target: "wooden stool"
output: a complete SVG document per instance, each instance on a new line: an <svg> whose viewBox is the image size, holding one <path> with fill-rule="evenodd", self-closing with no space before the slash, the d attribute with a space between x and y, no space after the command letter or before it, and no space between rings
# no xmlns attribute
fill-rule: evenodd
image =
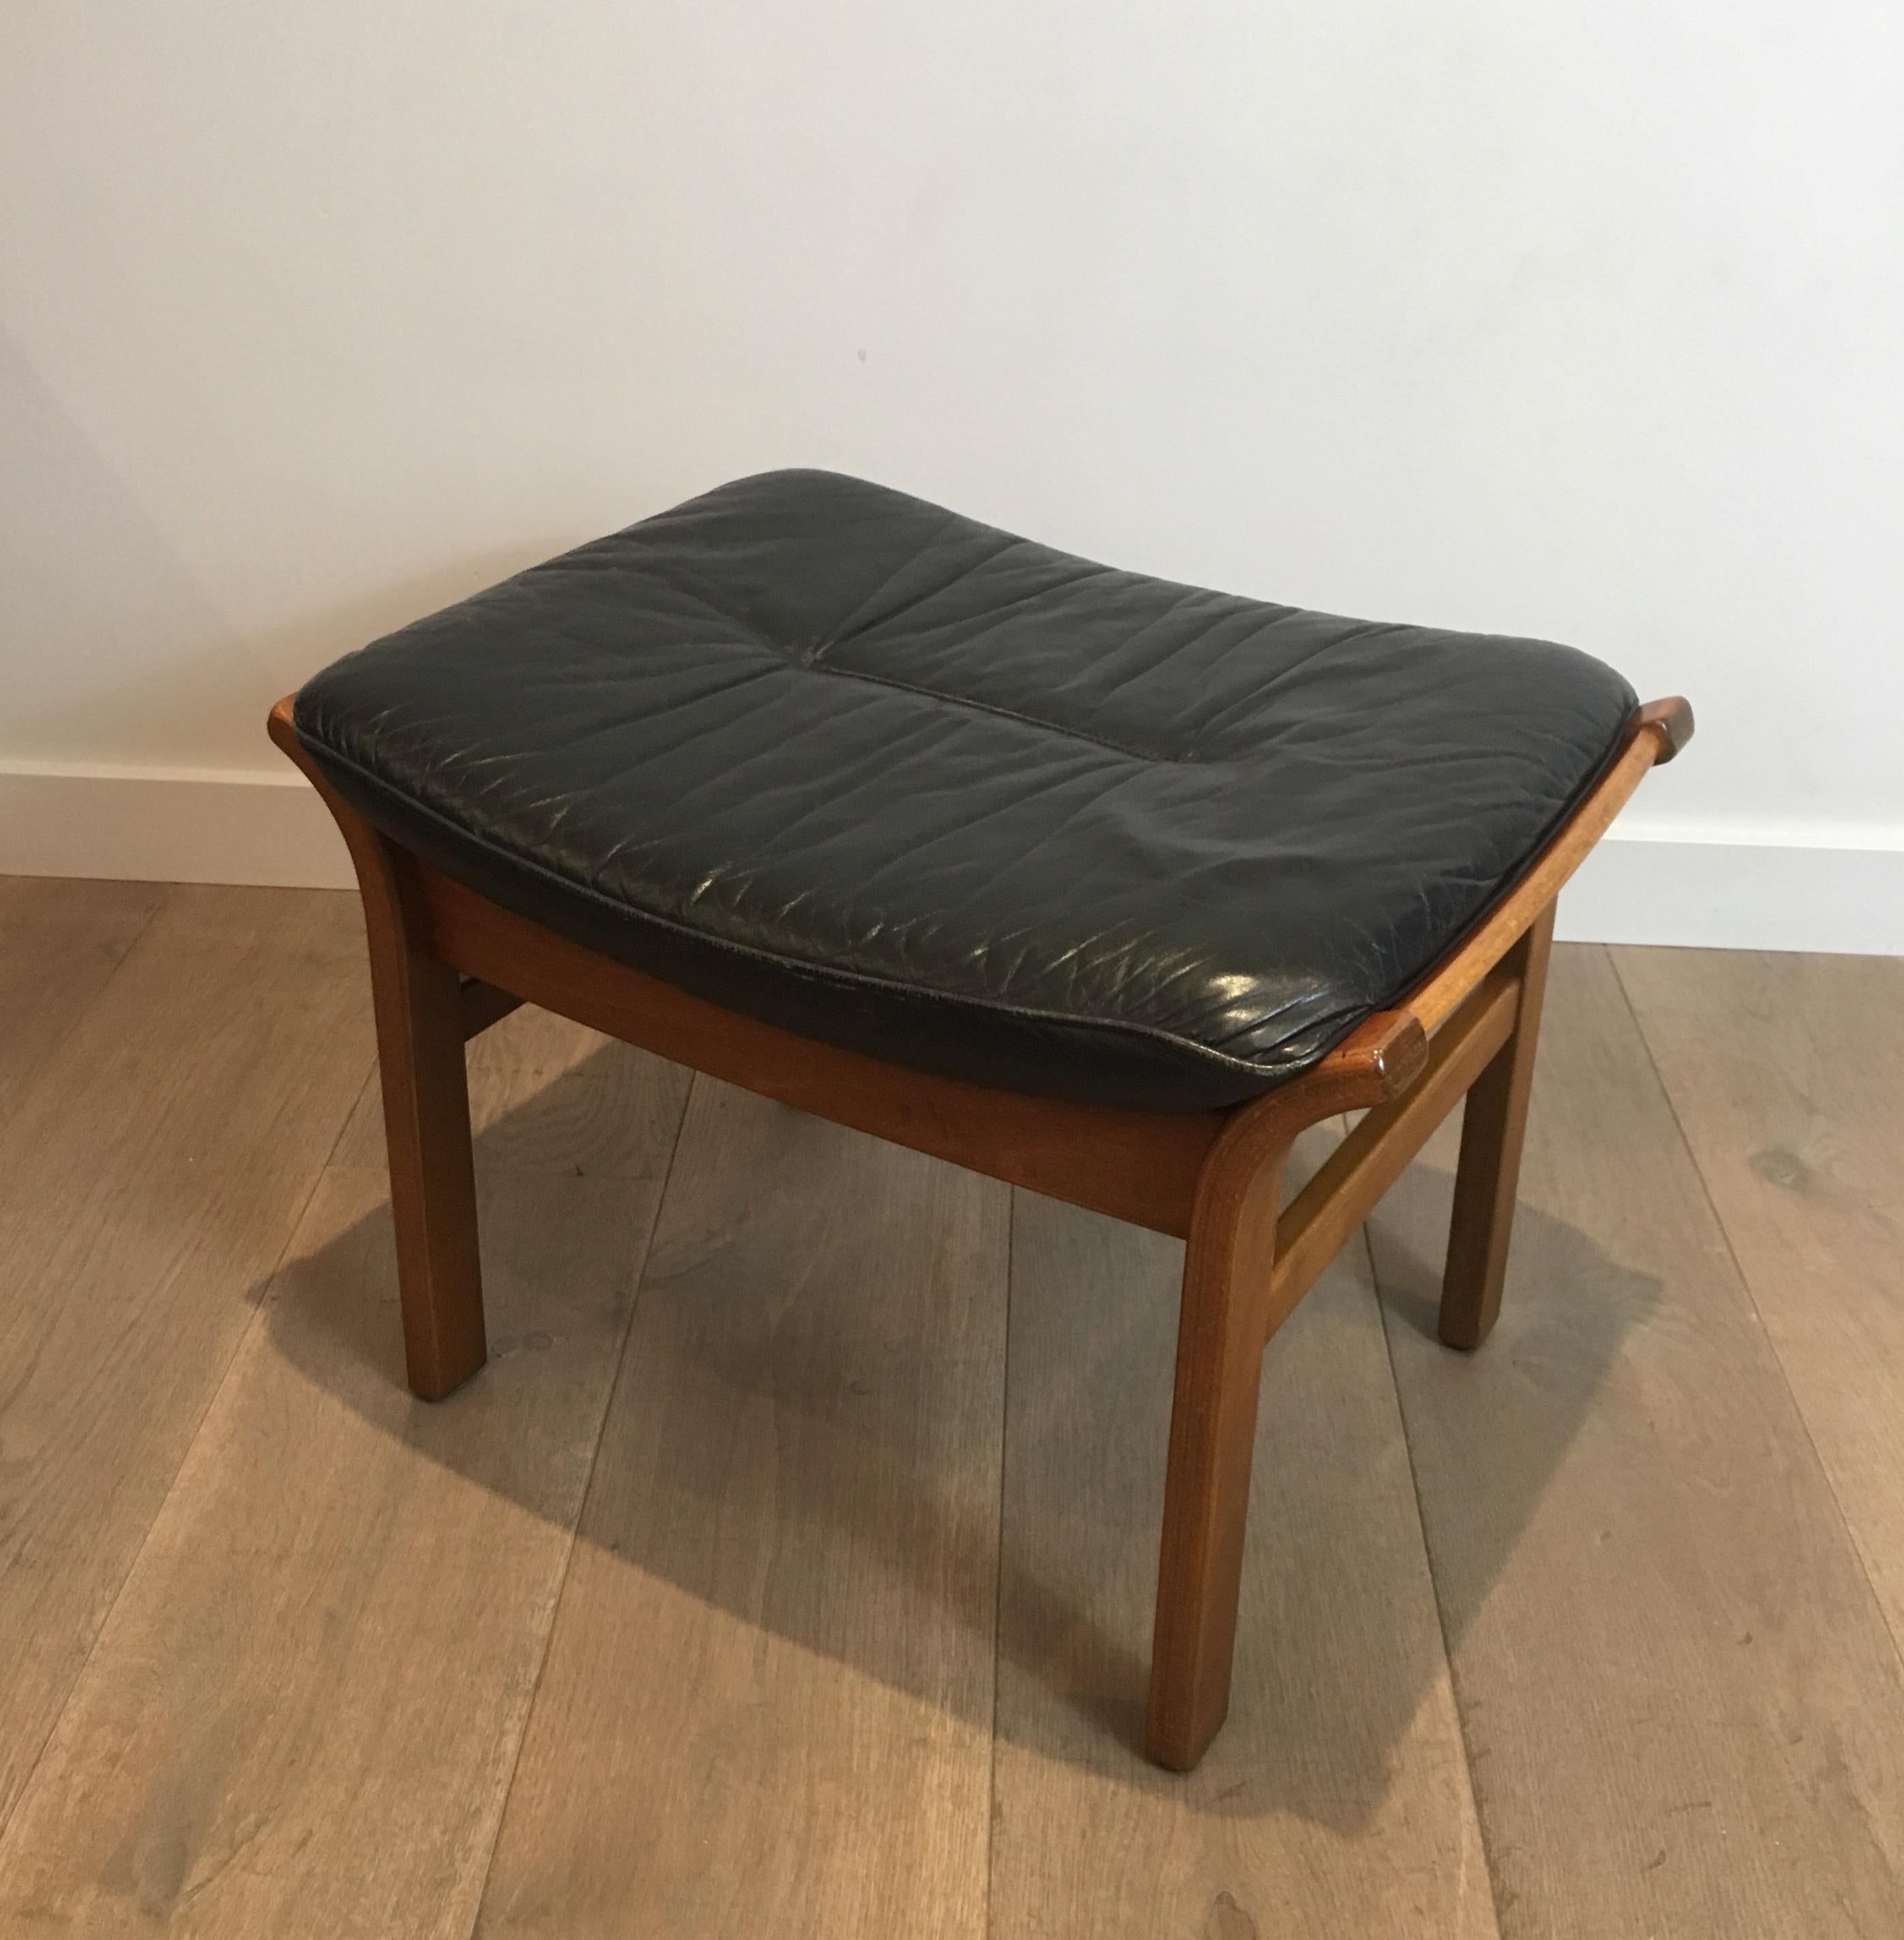
<svg viewBox="0 0 1904 1940"><path fill-rule="evenodd" d="M1259 1386L1267 1341L1444 1116L1466 1097L1439 1331L1451 1347L1477 1348L1494 1323L1501 1295L1557 894L1647 771L1686 745L1692 719L1683 700L1637 707L1618 676L1568 648L1332 619L1099 569L856 480L785 472L741 482L532 571L337 663L271 711L270 733L323 795L351 850L366 911L410 1385L436 1400L475 1374L486 1355L464 1044L523 1001L822 1117L1186 1241L1148 1716L1151 1756L1181 1771L1202 1757L1228 1708ZM1293 1202L1279 1211L1286 1157L1304 1127L1354 1109L1368 1114Z"/></svg>

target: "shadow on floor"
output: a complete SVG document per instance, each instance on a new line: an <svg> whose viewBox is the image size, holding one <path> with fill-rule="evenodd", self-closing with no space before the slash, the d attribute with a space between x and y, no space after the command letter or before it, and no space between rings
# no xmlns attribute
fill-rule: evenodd
<svg viewBox="0 0 1904 1940"><path fill-rule="evenodd" d="M883 1248L877 1264L905 1273L906 1252L874 1206L828 1192L859 1135L755 1100L750 1212L658 1250L640 1297L621 1399L652 1411L647 1425L604 1441L593 1488L621 1498L606 1518L592 1501L581 1539L731 1615L990 1729L991 1682L957 1670L998 1644L1002 1737L1146 1791L1185 1784L1145 1765L1138 1752L1180 1246L1070 1209L1070 1285L1021 1270L1012 1289L1013 1438L1002 1542L996 1478L1000 1385L972 1379L989 1411L976 1425L931 1403L950 1378L944 1327L892 1306L894 1270L840 1270L857 1244ZM1195 1810L1244 1816L1283 1810L1347 1833L1368 1823L1393 1784L1399 1752L1436 1679L1521 1536L1623 1347L1660 1301L1659 1283L1613 1261L1587 1236L1522 1204L1506 1307L1494 1339L1472 1358L1433 1348L1434 1304L1451 1179L1418 1164L1377 1216L1386 1319L1376 1319L1364 1255L1322 1283L1271 1348L1263 1407L1271 1441L1259 1458L1237 1709L1186 1796ZM273 1343L295 1366L381 1430L545 1517L569 1514L511 1456L513 1368L557 1340L564 1313L630 1298L628 1261L584 1260L558 1300L511 1273L510 1224L564 1219L563 1179L525 1187L518 1172L505 1193L484 1194L492 1362L477 1381L434 1409L403 1389L387 1200L279 1276L265 1307ZM1466 1455L1450 1484L1466 1505L1461 1575L1439 1581L1439 1630L1426 1605L1414 1505L1387 1365L1388 1351L1445 1359L1447 1375L1411 1384L1411 1406L1449 1409ZM478 1161L526 1139L545 1152L576 1101L624 1051L606 1045L478 1136ZM934 1164L908 1154L885 1161L899 1212L928 1244ZM735 1502L776 1535L763 1557L722 1534ZM739 1252L712 1304L694 1263ZM446 1434L454 1411L493 1411L495 1435ZM869 1622L852 1586L875 1581L881 1621ZM638 1451L639 1487L603 1470ZM575 1437L593 1435L594 1403L575 1417ZM1382 1514L1356 1512L1362 1487Z"/></svg>

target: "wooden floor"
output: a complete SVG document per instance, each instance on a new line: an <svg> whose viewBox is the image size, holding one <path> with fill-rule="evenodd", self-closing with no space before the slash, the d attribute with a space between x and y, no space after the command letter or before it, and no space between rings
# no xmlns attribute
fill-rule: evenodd
<svg viewBox="0 0 1904 1940"><path fill-rule="evenodd" d="M404 1392L359 919L336 894L0 880L0 1935L426 1936L1091 1936L1093 1940L1898 1938L1904 1907L1904 961L1572 948L1557 957L1503 1322L1476 1358L1435 1345L1431 1321L1454 1146L1445 1132L1280 1337L1268 1360L1234 1710L1207 1762L1184 1780L1137 1757L1179 1248L688 1076L543 1014L519 1012L473 1051L493 1365L438 1408Z"/></svg>

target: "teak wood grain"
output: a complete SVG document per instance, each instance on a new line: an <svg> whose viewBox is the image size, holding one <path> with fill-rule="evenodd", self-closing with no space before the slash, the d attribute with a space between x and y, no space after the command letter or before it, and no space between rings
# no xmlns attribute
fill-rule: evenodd
<svg viewBox="0 0 1904 1940"><path fill-rule="evenodd" d="M1488 1063L1454 1248L1451 1326L1480 1338L1505 1246L1552 899L1650 765L1677 753L1692 729L1683 700L1639 709L1611 765L1501 901L1402 1003L1372 1017L1295 1081L1225 1112L1179 1114L1112 1111L1018 1095L914 1072L760 1024L664 985L495 904L402 851L337 797L298 740L288 699L272 711L270 732L330 804L357 863L371 943L410 1378L420 1395L444 1395L482 1362L483 1323L462 1043L520 997L813 1114L1038 1191L1186 1238L1147 1730L1152 1756L1180 1770L1196 1763L1227 1714L1263 1344L1325 1257L1366 1211L1376 1184L1396 1174L1468 1080ZM1415 1105L1379 1115L1320 1203L1304 1209L1301 1249L1277 1279L1278 1207L1284 1160L1296 1135L1335 1112L1391 1105L1413 1088ZM1504 959L1510 992L1469 1001ZM1509 1047L1492 1042L1512 1008L1521 1025Z"/></svg>
<svg viewBox="0 0 1904 1940"><path fill-rule="evenodd" d="M490 902L453 880L430 873L423 892L429 934L436 949L485 979L536 992L536 1000L597 1028L709 1075L845 1125L1156 1229L1184 1233L1199 1169L1224 1127L1220 1113L1145 1113L1005 1094L928 1073L906 1071L901 1081L889 1063L807 1039L731 1011L618 964Z"/></svg>
<svg viewBox="0 0 1904 1940"><path fill-rule="evenodd" d="M1515 1031L1521 1008L1523 988L1517 980L1497 972L1491 975L1433 1043L1427 1065L1419 1080L1365 1115L1279 1219L1269 1286L1265 1335L1271 1335L1393 1184L1430 1132L1442 1121Z"/></svg>
<svg viewBox="0 0 1904 1940"><path fill-rule="evenodd" d="M465 1014L465 977L430 944L422 865L347 807L313 774L346 842L360 886L368 938L382 1097L409 1380L413 1391L426 1400L445 1397L482 1366L487 1357L465 1046L477 1017Z"/></svg>
<svg viewBox="0 0 1904 1940"><path fill-rule="evenodd" d="M1467 1091L1438 1328L1444 1344L1471 1352L1485 1341L1498 1316L1512 1226L1521 1160L1553 937L1555 913L1551 904L1503 960L1518 997L1511 1034Z"/></svg>

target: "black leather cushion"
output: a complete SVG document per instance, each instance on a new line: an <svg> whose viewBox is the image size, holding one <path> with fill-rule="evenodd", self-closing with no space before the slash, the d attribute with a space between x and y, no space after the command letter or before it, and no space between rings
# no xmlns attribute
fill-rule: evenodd
<svg viewBox="0 0 1904 1940"><path fill-rule="evenodd" d="M297 731L340 793L387 833L499 903L681 987L795 1031L923 1069L1033 1093L1174 1109L1225 1105L1283 1081L1405 990L1489 907L1610 760L1635 702L1625 682L1594 658L1555 644L1348 620L1197 589L1097 566L871 484L819 471L783 471L734 483L536 568L340 660L298 694Z"/></svg>

